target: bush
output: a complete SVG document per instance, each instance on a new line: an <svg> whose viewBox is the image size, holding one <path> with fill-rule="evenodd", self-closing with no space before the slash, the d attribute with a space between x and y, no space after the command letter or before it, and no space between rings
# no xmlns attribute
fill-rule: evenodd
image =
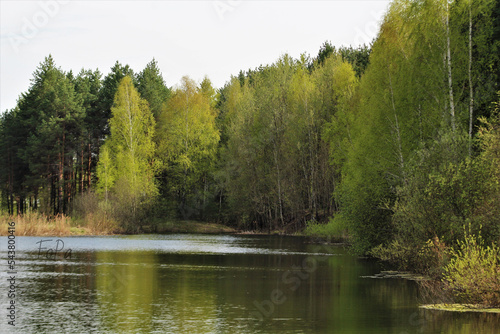
<svg viewBox="0 0 500 334"><path fill-rule="evenodd" d="M386 246L380 245L372 249L369 254L395 266L400 270L409 270L417 273L426 275L432 278L441 278L443 265L448 261L447 249L445 244L436 237L428 240L425 244L418 246L403 242L396 239Z"/></svg>
<svg viewBox="0 0 500 334"><path fill-rule="evenodd" d="M304 234L311 237L317 237L331 239L338 241L345 241L348 239L347 230L340 219L332 218L327 224L323 224L318 222L314 220L306 223L306 227L304 231Z"/></svg>
<svg viewBox="0 0 500 334"><path fill-rule="evenodd" d="M105 202L101 202L95 192L91 191L87 191L78 195L72 203L72 216L76 222L81 222L81 226L85 226L92 234L107 234L112 233L118 230L118 225L113 216L113 212L111 206Z"/></svg>
<svg viewBox="0 0 500 334"><path fill-rule="evenodd" d="M394 214L392 221L396 228L396 235L407 243L421 244L431 238L438 236L449 245L454 244L464 225L470 223L476 232L480 225L490 241L498 240L500 233L500 211L499 198L500 190L494 176L495 169L491 165L490 159L485 159L480 156L476 157L468 157L467 148L469 141L468 137L462 134L445 134L428 147L420 150L409 164L406 182L397 190L398 198L393 207Z"/></svg>
<svg viewBox="0 0 500 334"><path fill-rule="evenodd" d="M500 248L495 245L485 247L480 233L476 236L470 233L470 225L469 230L465 232L465 236L463 241L458 241L457 247L451 250L451 259L449 263L445 268L443 281L460 303L473 304L477 304L486 307L496 307L500 306Z"/></svg>

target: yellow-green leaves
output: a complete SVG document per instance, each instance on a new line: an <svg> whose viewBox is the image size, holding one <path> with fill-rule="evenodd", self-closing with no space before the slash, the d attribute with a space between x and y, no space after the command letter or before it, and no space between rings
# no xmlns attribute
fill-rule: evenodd
<svg viewBox="0 0 500 334"><path fill-rule="evenodd" d="M140 97L132 82L131 78L127 76L121 81L114 99L112 110L112 116L109 122L111 135L107 139L101 153L98 168L98 189L107 195L110 188L116 200L117 210L123 213L121 221L136 224L137 215L141 208L153 199L157 193L157 189L154 179L153 161L154 147L153 139L155 124L153 116L149 109L147 102Z"/></svg>
<svg viewBox="0 0 500 334"><path fill-rule="evenodd" d="M192 195L203 190L207 183L207 179L212 171L215 161L217 145L220 139L220 135L215 123L216 115L216 110L212 107L214 92L208 79L203 81L201 88L197 87L196 83L187 77L183 77L181 85L173 93L160 117L159 132L160 142L159 155L163 160L169 180L170 189L167 189L173 197L181 202L180 206L184 206L188 195Z"/></svg>
<svg viewBox="0 0 500 334"><path fill-rule="evenodd" d="M160 130L163 137L162 144L160 148L161 152L168 162L181 164L186 169L190 169L195 165L200 163L204 160L213 158L220 135L215 126L216 111L211 106L211 102L210 98L199 90L193 80L183 77L181 87L174 91L173 95L162 114L160 121Z"/></svg>
<svg viewBox="0 0 500 334"><path fill-rule="evenodd" d="M140 159L147 159L151 157L154 151L154 145L152 139L154 132L154 120L146 101L140 97L137 91L134 87L131 78L127 76L121 81L114 99L114 103L112 109L112 116L109 122L111 131L111 144L116 151L130 152L132 157Z"/></svg>
<svg viewBox="0 0 500 334"><path fill-rule="evenodd" d="M99 181L97 184L97 192L104 195L106 203L108 200L108 195L114 184L116 177L116 169L113 163L108 145L103 145L100 152L99 161L96 172Z"/></svg>

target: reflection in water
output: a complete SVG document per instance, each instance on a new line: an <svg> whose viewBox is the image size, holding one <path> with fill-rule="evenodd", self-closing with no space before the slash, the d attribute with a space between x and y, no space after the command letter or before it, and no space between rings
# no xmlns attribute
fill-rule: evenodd
<svg viewBox="0 0 500 334"><path fill-rule="evenodd" d="M500 327L500 316L495 314L459 314L418 309L418 290L414 282L397 279L370 279L361 277L375 274L381 269L377 263L353 257L339 247L307 244L303 238L268 236L218 236L171 235L167 236L150 236L82 238L65 238L65 244L73 250L71 259L55 261L38 257L34 250L36 238L21 238L26 251L19 253L19 279L22 292L19 297L18 333L88 332L103 333L413 333L493 333ZM5 292L6 282L1 280L0 287ZM1 317L6 318L2 307Z"/></svg>
<svg viewBox="0 0 500 334"><path fill-rule="evenodd" d="M135 332L139 329L149 333L153 328L151 321L155 291L158 285L158 279L155 264L157 263L156 256L153 252L98 252L96 258L96 282L97 300L103 321L100 325L104 328L116 332Z"/></svg>

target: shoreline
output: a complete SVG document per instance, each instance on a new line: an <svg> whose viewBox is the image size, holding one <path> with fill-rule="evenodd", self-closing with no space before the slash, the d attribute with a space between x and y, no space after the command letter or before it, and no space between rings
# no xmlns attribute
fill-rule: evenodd
<svg viewBox="0 0 500 334"><path fill-rule="evenodd" d="M1 225L0 232L0 236L8 236L8 223L15 222L15 236L92 236L115 235L159 234L180 233L217 234L239 234L244 232L221 224L205 222L187 221L169 221L159 224L155 227L145 226L136 232L125 231L117 228L102 228L98 229L75 224L68 219L62 223L52 220L39 224L31 222L27 224L16 219L1 219L5 222Z"/></svg>
<svg viewBox="0 0 500 334"><path fill-rule="evenodd" d="M478 305L466 304L459 304L455 303L451 304L442 303L440 304L428 304L420 305L419 308L429 310L439 311L452 312L457 312L464 313L468 312L481 313L489 313L500 314L500 308L485 308Z"/></svg>
<svg viewBox="0 0 500 334"><path fill-rule="evenodd" d="M61 237L76 236L94 236L117 235L164 234L171 234L175 233L186 234L223 234L246 235L272 235L295 236L307 236L300 233L289 234L279 230L270 232L243 230L217 223L188 220L168 220L155 224L142 226L136 231L127 231L112 225L89 226L85 221L72 219L71 217L67 216L48 217L36 215L32 217L26 217L20 216L10 217L0 216L2 223L0 226L0 236L8 236L8 223L15 222L15 236L57 236Z"/></svg>

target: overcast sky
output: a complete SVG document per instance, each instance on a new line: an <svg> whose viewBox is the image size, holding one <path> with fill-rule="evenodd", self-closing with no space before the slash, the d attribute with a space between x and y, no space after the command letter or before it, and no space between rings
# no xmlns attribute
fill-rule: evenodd
<svg viewBox="0 0 500 334"><path fill-rule="evenodd" d="M168 86L176 86L183 75L187 75L199 82L206 74L218 89L239 71L272 63L286 52L296 59L303 53L315 56L323 42L331 41L334 46L368 44L376 35L382 18L389 4L390 0L270 1L221 0L216 1L12 1L0 0L1 41L0 74L0 111L13 108L20 93L28 90L33 73L40 62L51 53L57 65L65 71L79 72L81 68L99 69L105 76L117 60L123 64L128 64L138 73L155 57Z"/></svg>

